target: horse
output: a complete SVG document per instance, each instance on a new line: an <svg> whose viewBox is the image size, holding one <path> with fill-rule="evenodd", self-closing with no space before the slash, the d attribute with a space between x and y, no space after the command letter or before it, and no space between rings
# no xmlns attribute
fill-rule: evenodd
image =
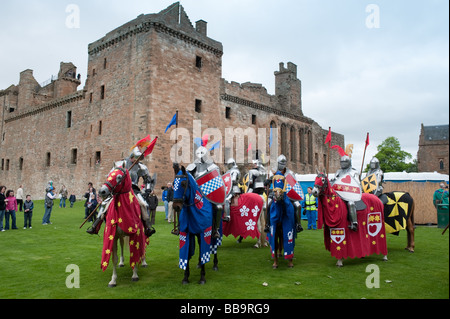
<svg viewBox="0 0 450 319"><path fill-rule="evenodd" d="M330 182L325 174L319 173L316 178L312 194L318 198L319 205L318 210L318 227L320 230L324 224L324 238L325 248L331 252L331 255L337 258L336 266L343 267L343 258L361 258L375 253L384 255L383 260L387 261L387 250L384 219L384 207L380 199L376 195L363 193L362 200L365 204L366 208L357 212L358 226L356 231L348 229L347 210L347 205L330 186Z"/></svg>
<svg viewBox="0 0 450 319"><path fill-rule="evenodd" d="M113 196L107 207L105 227L104 232L101 268L104 272L107 269L111 255L113 262L113 272L111 280L108 285L110 287L116 287L117 273L116 269L118 261L117 246L117 241L120 240L121 248L121 265L123 265L123 248L125 239L128 238L128 243L130 251L130 265L133 270L132 281L138 281L137 266L142 263L145 267L145 250L149 240L145 237L144 228L141 218L141 208L139 203L133 192L131 179L128 170L121 168L116 168L110 172L106 181L99 190L99 195L104 199Z"/></svg>
<svg viewBox="0 0 450 319"><path fill-rule="evenodd" d="M385 198L384 202L384 213L386 232L398 236L401 229L406 229L407 233L407 246L404 248L413 254L415 248L414 235L415 230L414 225L414 213L415 207L413 198L409 193L400 191L393 191L391 192L383 193L380 197L380 199Z"/></svg>
<svg viewBox="0 0 450 319"><path fill-rule="evenodd" d="M260 241L262 236L258 228L261 228L261 226L259 227L261 216L265 216L262 212L264 204L263 198L259 195L254 193L245 193L234 197L233 198L230 203L230 221L223 223L223 232L224 236L232 235L236 238L239 237L238 242L240 242L247 237L256 238ZM262 227L264 229L264 221L262 221ZM261 245L257 242L258 247Z"/></svg>
<svg viewBox="0 0 450 319"><path fill-rule="evenodd" d="M213 208L211 203L203 196L197 183L190 173L182 165L180 170L177 165L174 165L175 178L173 184L174 195L173 204L173 208L179 215L179 268L184 269L184 277L181 284L188 284L190 273L189 262L195 251L195 239L197 238L199 249L199 267L201 268L199 284L206 284L206 277L205 264L210 261L211 254L214 254L214 262L213 269L217 271L218 267L217 249L222 239L212 238L213 214Z"/></svg>
<svg viewBox="0 0 450 319"><path fill-rule="evenodd" d="M295 219L295 211L292 203L286 194L286 181L283 174L281 172L277 172L273 178L273 201L270 206L269 218L270 220L270 231L268 235L272 258L275 260L271 268L275 269L278 268L278 256L281 255L281 250L284 249L284 257L288 262L288 268L293 268L293 260L296 234Z"/></svg>

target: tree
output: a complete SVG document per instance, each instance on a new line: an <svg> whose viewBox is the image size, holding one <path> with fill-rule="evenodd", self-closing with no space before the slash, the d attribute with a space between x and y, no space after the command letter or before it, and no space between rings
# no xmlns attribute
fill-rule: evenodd
<svg viewBox="0 0 450 319"><path fill-rule="evenodd" d="M388 137L379 145L377 147L378 153L374 156L380 161L380 168L385 172L400 172L404 171L409 172L417 172L417 161L415 158L412 163L406 163L406 160L413 158L411 154L407 152L402 150L399 142L396 137ZM365 170L366 172L370 169L370 164L368 164Z"/></svg>

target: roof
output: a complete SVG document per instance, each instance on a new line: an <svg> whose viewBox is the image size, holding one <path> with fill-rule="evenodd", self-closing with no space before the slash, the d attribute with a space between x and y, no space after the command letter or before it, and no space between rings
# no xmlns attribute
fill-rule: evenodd
<svg viewBox="0 0 450 319"><path fill-rule="evenodd" d="M442 174L435 172L407 173L408 172L388 172L384 174L384 182L407 182L411 181L418 182L435 182L437 183L443 181L449 182L449 175L445 174ZM296 179L301 182L314 182L317 175L315 174L296 174ZM334 174L329 174L328 178L331 179L334 177ZM362 178L366 177L366 173L363 173L361 177Z"/></svg>
<svg viewBox="0 0 450 319"><path fill-rule="evenodd" d="M449 138L449 126L450 125L445 125L423 126L423 133L424 139L425 141L448 140Z"/></svg>

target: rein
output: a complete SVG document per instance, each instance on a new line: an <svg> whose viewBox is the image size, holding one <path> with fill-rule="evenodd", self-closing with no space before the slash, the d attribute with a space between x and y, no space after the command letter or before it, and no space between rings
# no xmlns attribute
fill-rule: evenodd
<svg viewBox="0 0 450 319"><path fill-rule="evenodd" d="M184 192L182 197L181 200L184 206L189 207L197 204L201 201L196 201L195 197L193 203L187 203L186 195L187 191L190 187L189 179L186 173L181 175L176 175L175 178L186 178L187 187L183 187L184 188ZM181 185L179 186L182 187ZM181 182L179 183L181 184ZM175 199L174 200L175 202Z"/></svg>

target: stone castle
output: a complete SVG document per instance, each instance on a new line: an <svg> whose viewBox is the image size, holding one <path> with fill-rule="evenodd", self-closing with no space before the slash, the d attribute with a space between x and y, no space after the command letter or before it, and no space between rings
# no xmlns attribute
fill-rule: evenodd
<svg viewBox="0 0 450 319"><path fill-rule="evenodd" d="M19 83L0 91L1 120L0 135L0 184L15 190L22 184L26 193L36 199L43 198L45 185L52 179L57 189L63 184L77 195L84 194L89 181L97 188L103 183L114 162L129 155L131 146L146 135L159 138L153 153L144 160L151 173L158 173L157 190L173 178L172 164L173 156L185 166L192 161L195 146L194 139L213 129L208 147L222 138L221 146L212 152L217 163L226 171L224 163L228 158L243 154L243 159L239 164L243 171L249 168L257 152L264 161L273 160L280 154L286 154L289 168L299 174L314 173L316 169L323 169L327 160L327 145L323 144L329 128L323 129L313 120L302 114L301 82L297 75L297 67L293 62L281 63L275 73L275 95L270 95L261 84L229 82L222 78L222 62L223 48L221 43L207 36L207 22L200 20L193 26L182 6L177 2L158 13L142 15L110 32L88 46L88 61L87 78L82 89L75 64L61 62L57 77L44 86L39 85L30 69L21 72ZM330 173L339 169L339 154L330 151ZM167 133L163 132L177 110L179 115L177 131L173 126ZM344 135L332 132L332 142L344 148ZM188 140L188 150L177 149L174 145L183 138ZM269 130L273 130L273 143L270 143ZM259 141L254 143L255 135L255 131ZM188 136L179 136L184 131Z"/></svg>

